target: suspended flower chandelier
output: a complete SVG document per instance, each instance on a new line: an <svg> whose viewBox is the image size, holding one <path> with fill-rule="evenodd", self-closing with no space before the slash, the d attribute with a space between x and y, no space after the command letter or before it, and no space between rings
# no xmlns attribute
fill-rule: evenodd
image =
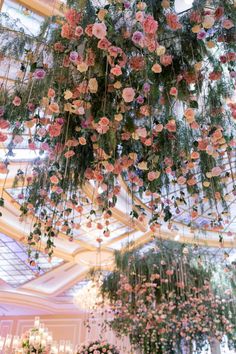
<svg viewBox="0 0 236 354"><path fill-rule="evenodd" d="M61 231L72 240L80 224L76 222L84 212L84 203L79 191L79 186L88 184L103 192L94 194L93 207L88 218L88 225L94 226L93 218L98 208L103 221L99 226L101 238L110 236L110 222L124 182L132 197L130 216L133 222L143 222L145 211L140 204L136 203L137 197L141 195L149 211L150 231L156 236L164 223L172 230L172 220L181 213L181 206L186 205L189 211L188 227L199 228L195 221L205 211L212 216L204 226L204 230L219 232L223 231L227 221L231 199L236 195L235 172L235 131L236 105L234 101L227 104L227 99L232 99L235 82L235 7L232 1L193 1L192 7L183 14L176 14L174 1L164 1L149 0L133 2L111 0L108 5L98 9L88 1L82 12L77 1L69 0L71 8L62 21L57 21L45 46L40 41L36 53L25 58L23 76L28 78L23 82L18 80L12 92L1 92L0 103L1 129L11 129L9 151L23 143L25 131L30 131L26 144L30 150L46 154L47 158L35 160L30 171L18 171L14 185L24 186L17 198L21 205L21 219L33 217L33 228L28 238L28 243L31 248L45 240L45 252L52 257L55 236ZM2 172L6 174L9 162L7 158L0 166ZM8 134L0 131L0 142L7 142ZM52 59L50 64L44 60L51 55Z"/></svg>

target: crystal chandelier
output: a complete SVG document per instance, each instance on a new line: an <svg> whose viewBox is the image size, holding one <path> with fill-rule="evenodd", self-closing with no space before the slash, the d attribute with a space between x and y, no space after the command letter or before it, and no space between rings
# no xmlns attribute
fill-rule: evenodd
<svg viewBox="0 0 236 354"><path fill-rule="evenodd" d="M87 284L82 287L77 292L74 297L74 302L76 306L80 309L87 311L95 310L98 311L105 305L103 296L101 294L100 288L102 284L102 280L100 276L97 280L91 280L87 282Z"/></svg>

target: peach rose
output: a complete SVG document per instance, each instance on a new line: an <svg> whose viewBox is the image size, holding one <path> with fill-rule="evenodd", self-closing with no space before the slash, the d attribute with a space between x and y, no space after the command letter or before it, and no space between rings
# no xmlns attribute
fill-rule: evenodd
<svg viewBox="0 0 236 354"><path fill-rule="evenodd" d="M58 184L59 182L59 180L57 176L55 175L54 175L50 177L50 182L53 184Z"/></svg>
<svg viewBox="0 0 236 354"><path fill-rule="evenodd" d="M86 145L87 142L85 138L84 137L80 137L79 140L79 144L82 145Z"/></svg>
<svg viewBox="0 0 236 354"><path fill-rule="evenodd" d="M97 78L91 78L88 83L88 87L90 92L92 93L96 93L98 90L98 83L96 79Z"/></svg>
<svg viewBox="0 0 236 354"><path fill-rule="evenodd" d="M144 19L144 12L140 11L137 11L135 16L136 20L137 21L142 23Z"/></svg>
<svg viewBox="0 0 236 354"><path fill-rule="evenodd" d="M71 150L68 151L64 154L65 158L69 158L75 155L75 152Z"/></svg>
<svg viewBox="0 0 236 354"><path fill-rule="evenodd" d="M135 96L135 92L133 88L129 87L128 87L124 89L122 95L122 96L124 100L124 101L128 103L133 101Z"/></svg>
<svg viewBox="0 0 236 354"><path fill-rule="evenodd" d="M195 151L191 153L191 159L199 159L200 156L198 152Z"/></svg>
<svg viewBox="0 0 236 354"><path fill-rule="evenodd" d="M49 105L49 110L53 113L59 113L59 105L57 103L53 102Z"/></svg>
<svg viewBox="0 0 236 354"><path fill-rule="evenodd" d="M192 123L195 119L195 114L192 108L189 108L185 110L184 115L186 119L188 122L188 123Z"/></svg>
<svg viewBox="0 0 236 354"><path fill-rule="evenodd" d="M53 98L55 95L55 90L51 88L49 88L48 93L49 94L47 94L49 98Z"/></svg>
<svg viewBox="0 0 236 354"><path fill-rule="evenodd" d="M162 72L162 68L161 65L160 65L157 63L152 66L152 71L155 73L161 73Z"/></svg>
<svg viewBox="0 0 236 354"><path fill-rule="evenodd" d="M108 12L109 11L103 8L101 8L98 13L97 16L100 21L104 21L104 19Z"/></svg>
<svg viewBox="0 0 236 354"><path fill-rule="evenodd" d="M61 33L61 37L64 38L71 39L73 35L73 33L72 29L68 23L67 23L63 25L62 28Z"/></svg>

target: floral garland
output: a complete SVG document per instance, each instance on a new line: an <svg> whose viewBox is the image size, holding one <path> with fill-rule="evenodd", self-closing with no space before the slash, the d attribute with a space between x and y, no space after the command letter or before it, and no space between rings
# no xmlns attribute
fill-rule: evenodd
<svg viewBox="0 0 236 354"><path fill-rule="evenodd" d="M109 354L119 354L119 353L115 346L110 344L105 341L96 341L94 342L93 342L88 345L84 345L78 350L77 354L89 354L87 353L96 354L100 354L104 353Z"/></svg>
<svg viewBox="0 0 236 354"><path fill-rule="evenodd" d="M35 246L46 236L45 252L52 256L55 237L61 230L73 240L73 232L81 226L74 222L75 216L83 214L83 201L78 191L78 186L92 181L101 191L92 202L99 206L104 221L98 227L103 230L103 237L110 237L109 221L121 189L120 178L124 179L133 196L141 194L149 198L148 203L152 216L149 221L152 232L156 235L163 222L168 222L170 229L173 216L179 213L179 205L190 201L190 226L209 202L215 218L204 227L220 232L224 227L223 215L228 209L228 202L235 193L234 173L235 145L234 122L236 109L235 104L231 99L235 80L234 64L236 60L234 38L235 5L230 1L213 1L210 8L207 1L194 1L193 8L181 15L175 14L173 1L164 0L159 2L149 0L133 2L111 0L108 5L95 11L91 4L81 13L77 7L77 2L70 1L71 7L62 23L51 29L48 43L35 53L27 53L21 77L16 85L14 94L1 92L0 130L12 129L12 139L8 146L9 153L23 142L23 134L28 128L32 133L27 143L29 150L38 150L47 158L35 160L30 176L19 170L14 184L23 187L17 197L21 204L22 219L30 214L35 216L34 228L28 239L29 246ZM132 219L142 220L145 212L133 202ZM88 228L94 224L95 206L89 215ZM42 58L45 52L54 59L51 64L45 63ZM0 165L2 173L7 173L8 159ZM0 142L6 141L7 133L0 131Z"/></svg>

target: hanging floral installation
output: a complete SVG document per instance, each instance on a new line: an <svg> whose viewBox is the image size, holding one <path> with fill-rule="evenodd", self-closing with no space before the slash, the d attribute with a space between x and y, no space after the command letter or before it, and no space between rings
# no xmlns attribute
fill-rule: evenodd
<svg viewBox="0 0 236 354"><path fill-rule="evenodd" d="M235 298L236 292L235 266L225 267L224 271L216 269L209 257L204 257L200 250L196 250L192 247L186 247L177 243L159 243L145 252L141 250L121 252L116 251L116 268L104 278L102 289L104 296L109 298L114 315L113 319L109 321L110 326L119 336L128 335L132 344L143 354L153 353L158 354L193 352L199 353L214 340L222 342L226 334L231 348L236 348Z"/></svg>
<svg viewBox="0 0 236 354"><path fill-rule="evenodd" d="M74 215L83 213L83 202L78 193L78 186L90 183L101 191L93 202L100 207L103 218L103 236L109 237L109 221L121 189L121 181L127 185L132 196L148 196L151 213L150 226L154 236L164 222L169 223L178 212L180 202L188 205L191 212L190 224L205 208L210 207L214 217L206 228L220 232L224 227L224 214L229 212L228 208L231 198L236 194L235 183L235 133L236 104L233 100L236 73L234 69L236 57L235 50L235 26L236 9L234 1L194 1L192 8L180 15L175 12L174 1L164 0L131 1L111 0L108 5L98 9L89 2L82 9L77 1L71 0L65 18L53 18L44 28L47 34L36 39L32 51L28 50L22 61L20 72L13 90L1 89L0 141L4 143L10 130L12 139L8 145L8 156L12 155L12 150L22 144L25 131L30 132L27 144L28 149L39 152L39 157L26 172L18 170L14 186L21 186L22 190L17 197L21 204L22 221L27 216L34 216L34 227L28 238L29 246L35 246L42 240L46 241L45 251L51 256L53 252L55 235L61 230L73 240L73 230L80 227L73 220ZM142 219L143 211L133 203L132 219ZM7 173L9 160L1 162L1 172Z"/></svg>

